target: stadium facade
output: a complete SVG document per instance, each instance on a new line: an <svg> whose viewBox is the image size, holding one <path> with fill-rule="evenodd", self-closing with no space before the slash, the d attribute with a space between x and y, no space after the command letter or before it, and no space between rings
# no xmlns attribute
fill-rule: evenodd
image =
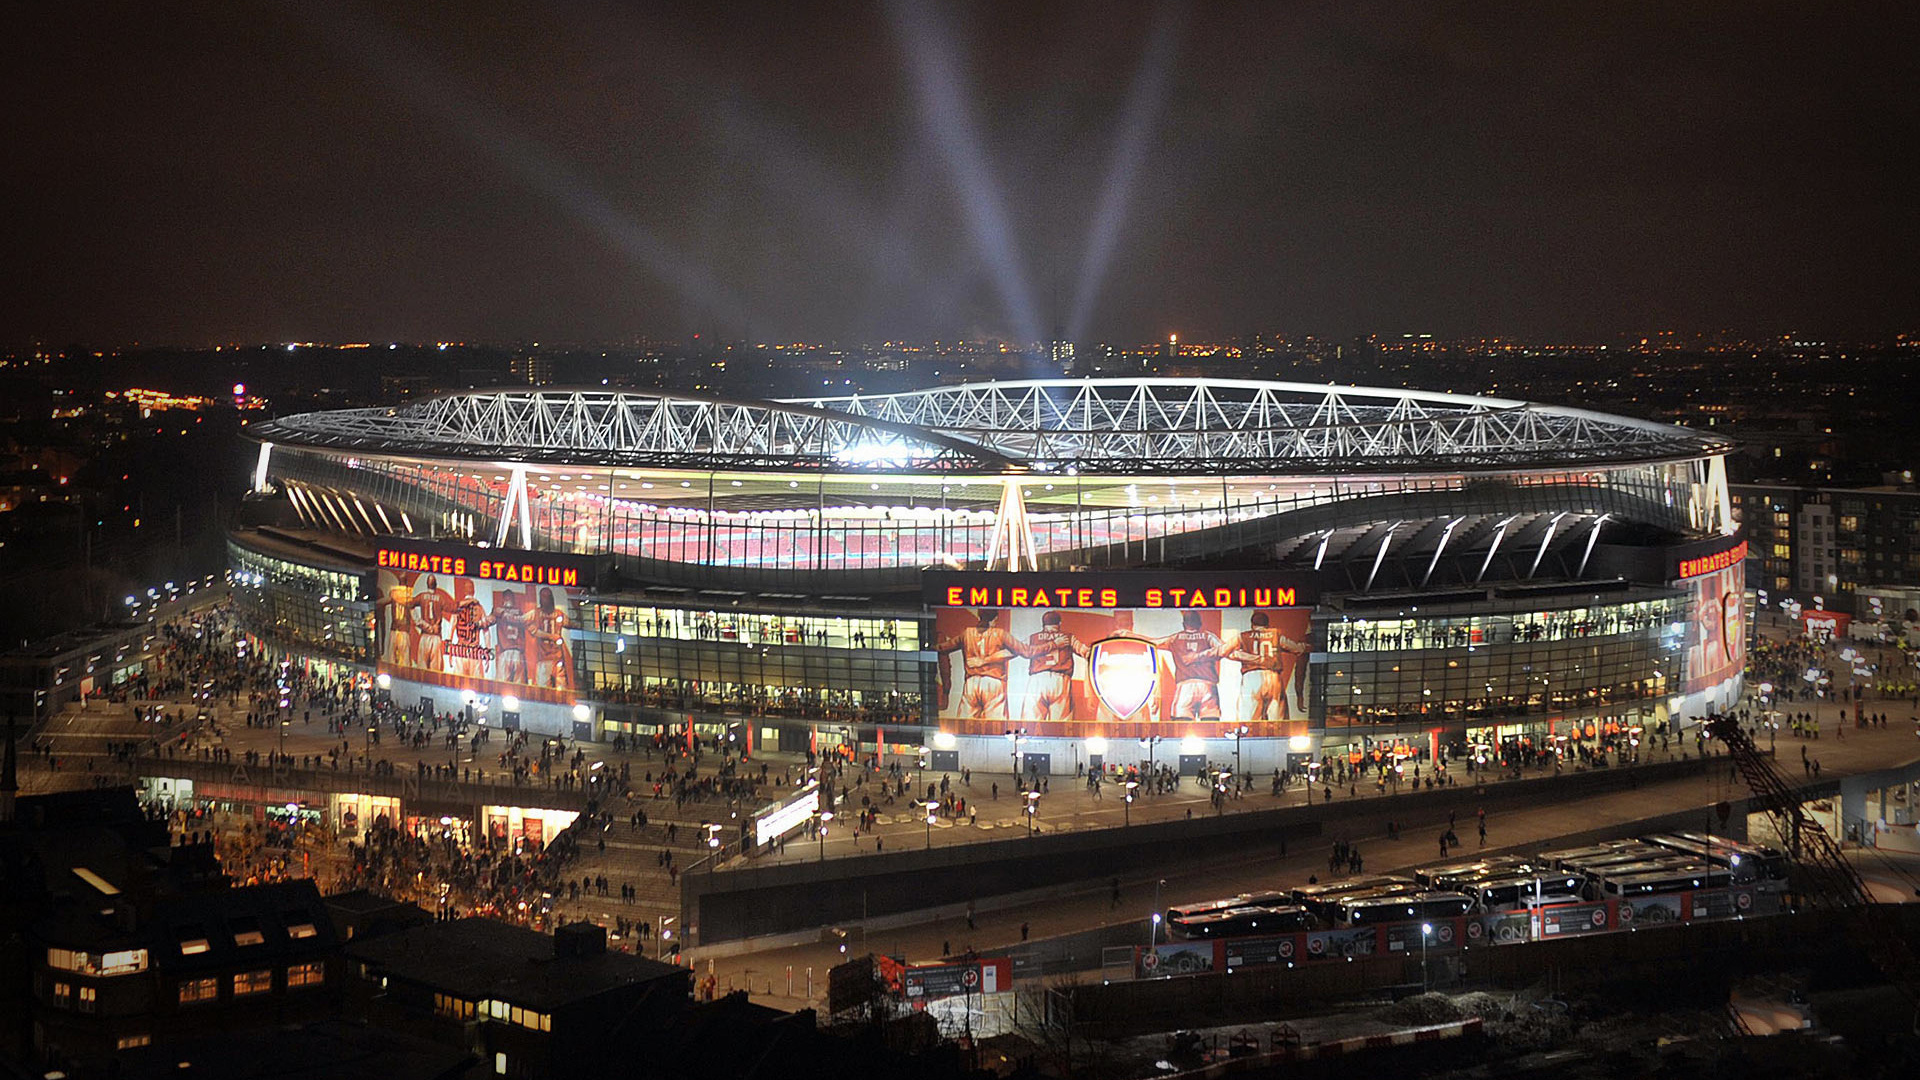
<svg viewBox="0 0 1920 1080"><path fill-rule="evenodd" d="M976 383L887 395L756 401L594 389L465 391L401 407L307 413L256 426L255 494L230 543L237 602L252 631L295 654L374 678L399 700L526 730L585 738L723 733L751 746L927 755L931 767L1072 773L1094 763L1228 764L1262 773L1334 753L1547 740L1594 730L1678 728L1738 698L1745 648L1742 549L1729 510L1722 439L1684 428L1520 401L1413 391L1169 377Z"/></svg>

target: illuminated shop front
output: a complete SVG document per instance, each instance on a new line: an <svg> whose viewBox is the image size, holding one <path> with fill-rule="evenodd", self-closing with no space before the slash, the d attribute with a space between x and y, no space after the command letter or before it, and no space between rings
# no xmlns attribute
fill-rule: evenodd
<svg viewBox="0 0 1920 1080"><path fill-rule="evenodd" d="M521 841L541 849L562 833L578 819L579 812L548 808L528 808L516 806L488 805L481 808L481 816L488 838L493 842L508 845Z"/></svg>

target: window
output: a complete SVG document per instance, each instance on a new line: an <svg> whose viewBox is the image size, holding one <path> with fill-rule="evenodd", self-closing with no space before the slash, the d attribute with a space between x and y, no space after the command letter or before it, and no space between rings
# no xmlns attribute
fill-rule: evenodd
<svg viewBox="0 0 1920 1080"><path fill-rule="evenodd" d="M148 964L148 951L144 949L134 949L106 953L99 959L99 975L112 976L136 973L146 971Z"/></svg>
<svg viewBox="0 0 1920 1080"><path fill-rule="evenodd" d="M453 1019L466 1020L474 1018L476 1010L475 1003L452 995L436 993L434 997L434 1010L437 1015Z"/></svg>
<svg viewBox="0 0 1920 1080"><path fill-rule="evenodd" d="M97 999L97 988L92 986L81 986L78 993L77 1006L79 1011L90 1013L96 1011Z"/></svg>
<svg viewBox="0 0 1920 1080"><path fill-rule="evenodd" d="M195 955L209 952L210 946L208 939L201 937L183 939L180 943L180 950L182 955Z"/></svg>
<svg viewBox="0 0 1920 1080"><path fill-rule="evenodd" d="M300 986L319 985L325 982L325 961L314 961L312 962L290 965L287 969L287 984L288 988Z"/></svg>
<svg viewBox="0 0 1920 1080"><path fill-rule="evenodd" d="M64 982L55 982L52 986L52 994L55 1006L64 1008L71 1006L72 985Z"/></svg>
<svg viewBox="0 0 1920 1080"><path fill-rule="evenodd" d="M58 970L78 972L88 970L88 953L56 948L48 948L48 967Z"/></svg>
<svg viewBox="0 0 1920 1080"><path fill-rule="evenodd" d="M250 995L268 992L272 989L272 972L270 968L236 974L233 979L233 991L236 996Z"/></svg>
<svg viewBox="0 0 1920 1080"><path fill-rule="evenodd" d="M302 921L289 923L287 929L289 937L293 939L307 939L317 936L317 931L314 923Z"/></svg>
<svg viewBox="0 0 1920 1080"><path fill-rule="evenodd" d="M234 942L236 946L250 946L264 944L264 935L259 929L247 929L234 933Z"/></svg>
<svg viewBox="0 0 1920 1080"><path fill-rule="evenodd" d="M494 1066L496 1074L501 1075L506 1075L507 1071L507 1055L503 1052L496 1052L494 1058Z"/></svg>
<svg viewBox="0 0 1920 1080"><path fill-rule="evenodd" d="M147 1046L151 1044L151 1036L147 1033L139 1033L122 1036L116 1039L116 1049L123 1050Z"/></svg>
<svg viewBox="0 0 1920 1080"><path fill-rule="evenodd" d="M218 995L218 981L213 977L191 980L183 980L178 986L178 1000L181 1005L216 1000Z"/></svg>

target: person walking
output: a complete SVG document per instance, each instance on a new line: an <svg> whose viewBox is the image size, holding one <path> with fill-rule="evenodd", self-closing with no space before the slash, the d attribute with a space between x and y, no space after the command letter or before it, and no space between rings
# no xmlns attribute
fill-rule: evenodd
<svg viewBox="0 0 1920 1080"><path fill-rule="evenodd" d="M1479 822L1478 828L1479 842L1479 846L1484 847L1486 841L1487 833L1486 825L1484 819Z"/></svg>

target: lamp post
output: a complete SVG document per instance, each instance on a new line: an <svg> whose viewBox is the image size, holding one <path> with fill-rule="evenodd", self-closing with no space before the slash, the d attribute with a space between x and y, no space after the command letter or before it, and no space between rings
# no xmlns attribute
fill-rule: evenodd
<svg viewBox="0 0 1920 1080"><path fill-rule="evenodd" d="M1243 724L1238 726L1233 733L1235 745L1235 775L1245 776L1241 758L1241 740L1249 731L1248 726Z"/></svg>
<svg viewBox="0 0 1920 1080"><path fill-rule="evenodd" d="M1150 783L1154 776L1154 746L1162 737L1158 735L1148 735L1140 740L1141 744L1149 750L1149 765L1148 774Z"/></svg>
<svg viewBox="0 0 1920 1080"><path fill-rule="evenodd" d="M1025 809L1029 838L1033 835L1035 828L1035 820L1038 802L1042 794L1036 790L1029 790L1025 793L1026 801Z"/></svg>
<svg viewBox="0 0 1920 1080"><path fill-rule="evenodd" d="M1157 934L1159 926L1163 918L1160 905L1161 889L1166 883L1165 879L1158 879L1155 886L1154 901L1154 908L1151 914L1150 925L1150 948L1157 946Z"/></svg>
<svg viewBox="0 0 1920 1080"><path fill-rule="evenodd" d="M926 845L929 851L931 847L931 829L936 817L936 813L940 804L936 801L930 800L922 804L926 811Z"/></svg>
<svg viewBox="0 0 1920 1080"><path fill-rule="evenodd" d="M1125 783L1125 791L1123 797L1123 803L1124 825L1130 826L1130 807L1135 798L1135 791L1139 786L1139 782L1130 780Z"/></svg>
<svg viewBox="0 0 1920 1080"><path fill-rule="evenodd" d="M820 848L820 861L824 862L824 842L828 832L828 823L833 819L834 815L830 809L819 813L818 833Z"/></svg>
<svg viewBox="0 0 1920 1080"><path fill-rule="evenodd" d="M1423 993L1429 989L1428 965L1428 942L1433 930L1431 923L1423 923L1421 928L1422 932L1422 969Z"/></svg>
<svg viewBox="0 0 1920 1080"><path fill-rule="evenodd" d="M1020 768L1019 751L1020 746L1024 740L1025 729L1013 729L1004 732L1010 743L1010 755L1012 772L1017 784L1020 780L1022 771Z"/></svg>

